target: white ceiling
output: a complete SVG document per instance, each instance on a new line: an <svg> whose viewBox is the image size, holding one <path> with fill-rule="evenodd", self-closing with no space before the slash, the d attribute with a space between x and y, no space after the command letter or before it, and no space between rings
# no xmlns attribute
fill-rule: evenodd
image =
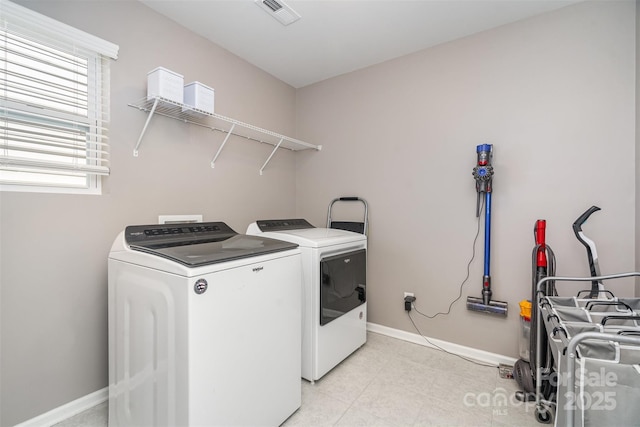
<svg viewBox="0 0 640 427"><path fill-rule="evenodd" d="M566 6L582 0L284 0L285 3L301 15L301 19L287 26L283 25L250 0L141 0L144 4L244 59L294 87L298 88L326 79L482 31Z"/></svg>

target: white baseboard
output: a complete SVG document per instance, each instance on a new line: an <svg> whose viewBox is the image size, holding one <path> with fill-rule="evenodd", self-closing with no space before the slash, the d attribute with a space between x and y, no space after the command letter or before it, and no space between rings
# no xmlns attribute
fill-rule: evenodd
<svg viewBox="0 0 640 427"><path fill-rule="evenodd" d="M108 387L89 394L38 416L14 426L16 427L35 427L52 426L99 404L108 399Z"/></svg>
<svg viewBox="0 0 640 427"><path fill-rule="evenodd" d="M473 348L433 338L420 336L421 335L392 328L368 322L367 325L367 330L394 338L431 348L441 348L448 352L480 362L494 364L497 366L500 364L514 365L517 359L510 357Z"/></svg>

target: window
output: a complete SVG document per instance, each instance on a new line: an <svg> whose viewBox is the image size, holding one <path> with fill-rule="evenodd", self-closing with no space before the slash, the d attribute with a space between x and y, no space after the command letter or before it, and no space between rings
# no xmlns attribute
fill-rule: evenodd
<svg viewBox="0 0 640 427"><path fill-rule="evenodd" d="M100 193L100 176L109 175L109 150L106 126L109 120L109 61L117 56L117 46L5 0L0 0L0 183L1 190L38 191L54 191Z"/></svg>

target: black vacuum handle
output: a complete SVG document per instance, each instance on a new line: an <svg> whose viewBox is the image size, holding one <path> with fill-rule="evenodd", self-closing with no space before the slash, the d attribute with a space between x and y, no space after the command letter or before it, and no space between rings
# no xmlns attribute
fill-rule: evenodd
<svg viewBox="0 0 640 427"><path fill-rule="evenodd" d="M349 197L340 197L339 200L342 201L358 201L361 199L358 197L351 196Z"/></svg>
<svg viewBox="0 0 640 427"><path fill-rule="evenodd" d="M573 230L576 237L581 243L586 248L590 271L592 277L600 275L599 268L597 262L594 258L592 249L590 245L583 237L582 230L582 226L593 213L602 210L596 206L592 206L579 217L573 224ZM598 281L593 281L589 298L597 298L599 293L600 285Z"/></svg>
<svg viewBox="0 0 640 427"><path fill-rule="evenodd" d="M586 211L577 219L575 221L572 226L575 234L578 236L578 232L582 231L582 226L592 214L602 209L596 206L592 206Z"/></svg>

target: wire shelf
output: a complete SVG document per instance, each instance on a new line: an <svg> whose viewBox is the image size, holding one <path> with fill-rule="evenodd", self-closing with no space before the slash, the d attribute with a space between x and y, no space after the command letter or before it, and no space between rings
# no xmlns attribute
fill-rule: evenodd
<svg viewBox="0 0 640 427"><path fill-rule="evenodd" d="M148 114L147 119L134 150L134 156L138 156L141 143L151 118L156 114L174 119L186 123L203 127L226 134L225 138L213 159L211 163L212 168L218 156L231 135L240 137L257 142L271 145L275 148L260 170L260 174L278 148L282 148L294 151L312 149L321 150L322 146L312 144L221 115L204 111L161 97L154 97L150 98L144 98L134 103L127 104L131 107L136 108Z"/></svg>

